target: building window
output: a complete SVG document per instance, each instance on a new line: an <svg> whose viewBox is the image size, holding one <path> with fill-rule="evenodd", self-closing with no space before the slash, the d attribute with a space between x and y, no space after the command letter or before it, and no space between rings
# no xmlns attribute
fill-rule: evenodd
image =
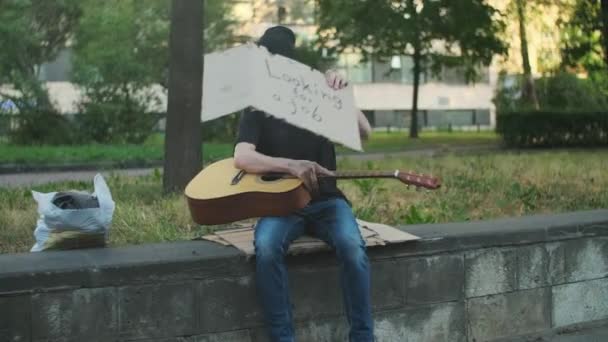
<svg viewBox="0 0 608 342"><path fill-rule="evenodd" d="M372 75L371 64L369 61L365 62L361 62L361 57L359 54L351 53L345 53L340 55L336 68L343 73L350 82L357 83L368 83L372 82Z"/></svg>
<svg viewBox="0 0 608 342"><path fill-rule="evenodd" d="M443 66L439 74L431 76L434 82L442 83L452 85L465 85L474 83L478 83L489 84L489 68L481 66L477 68L477 75L476 79L467 80L466 69L463 67L449 67Z"/></svg>
<svg viewBox="0 0 608 342"><path fill-rule="evenodd" d="M486 109L476 110L432 110L428 111L426 119L425 126L435 127L441 129L451 127L474 126L485 126L490 125L490 111Z"/></svg>

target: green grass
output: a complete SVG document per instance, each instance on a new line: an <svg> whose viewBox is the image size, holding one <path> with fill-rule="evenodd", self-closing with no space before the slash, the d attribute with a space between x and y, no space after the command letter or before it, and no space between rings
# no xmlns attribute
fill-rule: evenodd
<svg viewBox="0 0 608 342"><path fill-rule="evenodd" d="M440 190L431 192L408 189L395 180L373 180L341 181L340 186L352 201L357 216L363 219L397 225L412 223L439 222L457 222L541 213L552 213L608 207L608 151L579 152L542 152L517 154L505 153L488 154L480 156L446 156L434 158L401 158L370 162L366 161L344 160L340 162L340 169L408 169L441 177L444 185ZM117 205L110 237L111 246L192 239L218 227L202 227L192 223L184 198L180 195L161 197L161 175L157 173L151 176L136 178L110 176L107 180ZM0 253L25 252L33 245L33 231L36 225L36 206L29 189L24 188L0 189ZM92 190L90 182L65 182L33 187L40 192L71 189Z"/></svg>
<svg viewBox="0 0 608 342"><path fill-rule="evenodd" d="M409 139L409 132L374 132L371 139L363 144L366 151L396 151L416 148L429 147L440 147L446 145L478 145L497 144L501 141L499 137L494 131L484 131L480 132L421 132L419 139Z"/></svg>
<svg viewBox="0 0 608 342"><path fill-rule="evenodd" d="M65 146L19 146L4 144L0 144L0 164L21 164L38 165L61 164L112 162L119 163L145 161L159 161L163 159L164 149L162 137L154 136L143 145L104 145L96 144ZM232 144L224 143L204 143L203 148L203 156L206 161L224 158L232 153Z"/></svg>
<svg viewBox="0 0 608 342"><path fill-rule="evenodd" d="M154 134L143 145L104 145L94 144L70 146L18 146L0 143L0 164L39 165L89 163L119 163L162 160L164 149L164 136L160 134ZM452 144L456 145L487 144L498 143L498 136L493 132L455 132L451 133L443 132L422 132L420 139L414 140L408 138L406 132L374 132L370 140L364 143L364 148L366 152L396 151L424 147L439 147ZM203 144L203 153L205 160L215 160L231 156L233 144L229 143L210 142ZM347 152L347 149L339 147L337 152Z"/></svg>
<svg viewBox="0 0 608 342"><path fill-rule="evenodd" d="M408 132L403 131L391 132L375 131L369 140L363 142L363 147L365 152L393 152L427 148L441 148L452 145L467 146L500 144L500 138L494 131L470 132L421 132L418 139L410 139ZM351 153L351 151L342 147L338 147L337 151L340 153Z"/></svg>

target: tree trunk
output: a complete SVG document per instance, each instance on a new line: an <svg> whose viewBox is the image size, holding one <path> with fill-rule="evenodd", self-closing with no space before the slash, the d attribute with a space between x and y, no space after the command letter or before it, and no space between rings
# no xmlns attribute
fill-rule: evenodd
<svg viewBox="0 0 608 342"><path fill-rule="evenodd" d="M413 71L413 78L414 76L413 85L413 99L411 113L410 131L409 138L418 138L418 99L420 78L421 66L421 57L420 50L419 46L416 46L413 56L413 64L414 62Z"/></svg>
<svg viewBox="0 0 608 342"><path fill-rule="evenodd" d="M526 32L525 1L527 0L514 0L516 1L520 35L521 52L523 65L524 77L524 83L522 91L522 96L525 102L525 103L533 105L535 109L539 109L539 105L532 74L529 56L527 36Z"/></svg>
<svg viewBox="0 0 608 342"><path fill-rule="evenodd" d="M413 0L408 0L408 7L412 16L414 25L414 29L416 33L415 39L413 43L413 47L414 51L413 56L413 75L414 77L411 116L409 138L418 138L418 98L421 67L421 47L420 36L421 34L418 23L418 15L415 4Z"/></svg>
<svg viewBox="0 0 608 342"><path fill-rule="evenodd" d="M203 6L203 0L172 0L170 40L168 103L166 126L163 187L165 192L173 192L182 191L190 180L200 171L202 164L201 103L202 97L202 81L203 67L202 40L203 28L202 24Z"/></svg>
<svg viewBox="0 0 608 342"><path fill-rule="evenodd" d="M608 0L601 0L601 6L602 28L602 42L604 54L604 63L607 68L608 68Z"/></svg>

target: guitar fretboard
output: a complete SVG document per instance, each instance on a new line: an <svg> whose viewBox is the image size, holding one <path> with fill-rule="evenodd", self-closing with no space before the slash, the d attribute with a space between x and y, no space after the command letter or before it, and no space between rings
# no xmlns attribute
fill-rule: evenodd
<svg viewBox="0 0 608 342"><path fill-rule="evenodd" d="M368 178L395 178L395 171L337 171L332 178L343 179Z"/></svg>

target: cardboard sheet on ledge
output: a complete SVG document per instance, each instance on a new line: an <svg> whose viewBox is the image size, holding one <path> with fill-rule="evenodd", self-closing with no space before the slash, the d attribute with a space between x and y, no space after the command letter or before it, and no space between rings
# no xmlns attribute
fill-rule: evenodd
<svg viewBox="0 0 608 342"><path fill-rule="evenodd" d="M378 223L372 223L357 219L362 237L368 247L400 243L419 239L419 237L408 233L390 226ZM241 227L217 231L211 234L200 238L227 246L233 246L245 253L248 257L255 254L253 241L254 239L254 230L253 225L245 227ZM304 235L293 242L287 253L293 255L311 253L330 249L330 247L321 240L308 235Z"/></svg>

